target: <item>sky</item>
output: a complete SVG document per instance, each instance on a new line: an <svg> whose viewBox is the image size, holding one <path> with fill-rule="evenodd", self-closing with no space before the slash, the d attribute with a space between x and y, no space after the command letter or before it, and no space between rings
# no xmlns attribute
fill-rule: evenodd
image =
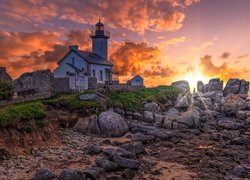
<svg viewBox="0 0 250 180"><path fill-rule="evenodd" d="M111 35L109 42L109 59L114 65L115 70L119 73L119 78L122 83L138 74L143 77L146 86L166 85L178 80L188 80L193 87L199 79L206 83L210 78L220 78L225 81L231 78L242 78L250 80L250 5L250 0L122 0L45 0L0 0L0 66L5 66L12 77L17 78L23 73L43 69L49 69L53 71L57 67L57 63L68 51L68 46L77 44L81 50L91 50L90 30L100 17L105 26L105 30L110 31Z"/></svg>

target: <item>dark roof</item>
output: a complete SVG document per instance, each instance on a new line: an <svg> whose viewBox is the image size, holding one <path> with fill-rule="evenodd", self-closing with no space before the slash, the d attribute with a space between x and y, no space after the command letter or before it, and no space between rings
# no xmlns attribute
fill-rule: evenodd
<svg viewBox="0 0 250 180"><path fill-rule="evenodd" d="M96 23L96 26L101 27L105 26L104 25L100 20L100 18L98 23Z"/></svg>
<svg viewBox="0 0 250 180"><path fill-rule="evenodd" d="M131 81L136 78L138 77L142 79L144 79L139 75L137 75L131 79Z"/></svg>
<svg viewBox="0 0 250 180"><path fill-rule="evenodd" d="M91 64L96 64L100 65L113 66L113 64L104 58L99 55L95 53L84 51L79 50L77 51L73 49L72 49L57 63L60 64L64 59L64 58L68 56L71 52L75 52L77 54L84 60L88 63Z"/></svg>
<svg viewBox="0 0 250 180"><path fill-rule="evenodd" d="M6 68L4 67L0 67L0 80L11 81L12 81L12 79L8 73L6 72Z"/></svg>
<svg viewBox="0 0 250 180"><path fill-rule="evenodd" d="M66 64L74 69L75 69L76 72L82 72L82 70L81 70L72 64L68 63L66 63Z"/></svg>

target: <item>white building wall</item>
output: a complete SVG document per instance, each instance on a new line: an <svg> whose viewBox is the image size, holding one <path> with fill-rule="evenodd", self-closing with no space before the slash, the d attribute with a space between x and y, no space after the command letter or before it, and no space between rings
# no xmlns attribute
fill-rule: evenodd
<svg viewBox="0 0 250 180"><path fill-rule="evenodd" d="M97 83L105 83L105 81L108 81L108 77L106 73L107 73L106 70L107 69L112 69L111 66L106 66L94 64L91 64L90 68L91 70L91 76L94 76L93 74L93 70L95 70L95 76L97 78ZM100 79L100 71L104 72L103 73L103 80Z"/></svg>
<svg viewBox="0 0 250 180"><path fill-rule="evenodd" d="M54 71L54 77L65 77L67 76L67 72L75 73L75 70L68 65L66 64L68 63L73 64L73 57L74 59L74 66L78 68L78 69L82 69L83 68L86 72L87 70L88 64L80 57L75 52L71 52L60 64Z"/></svg>
<svg viewBox="0 0 250 180"><path fill-rule="evenodd" d="M143 79L139 77L135 77L132 81L131 79L131 85L134 86L143 86L144 85L143 80Z"/></svg>

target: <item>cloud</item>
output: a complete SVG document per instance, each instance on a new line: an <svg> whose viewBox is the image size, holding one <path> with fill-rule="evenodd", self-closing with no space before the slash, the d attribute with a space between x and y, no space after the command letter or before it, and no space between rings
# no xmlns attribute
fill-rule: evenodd
<svg viewBox="0 0 250 180"><path fill-rule="evenodd" d="M231 53L226 51L226 52L223 53L220 57L224 59L226 59L230 57Z"/></svg>
<svg viewBox="0 0 250 180"><path fill-rule="evenodd" d="M176 72L175 69L165 65L161 63L160 50L156 47L151 47L145 42L133 43L135 42L126 42L123 44L112 54L110 59L114 65L115 70L119 73L119 76L121 76L128 78L136 75L139 74L148 79L158 76L158 77L165 78L175 75Z"/></svg>
<svg viewBox="0 0 250 180"><path fill-rule="evenodd" d="M142 34L147 30L158 32L163 31L174 31L179 29L182 27L185 16L182 10L199 1L197 0L186 0L182 1L178 0L140 0L136 1L130 0L125 0L113 1L110 4L110 0L100 0L90 1L74 0L73 2L69 0L28 0L16 1L2 0L0 5L1 19L0 23L6 26L11 26L13 25L17 27L21 25L24 27L29 23L31 27L36 28L34 25L40 26L50 22L55 27L57 26L53 22L61 20L65 20L81 24L95 23L99 17L105 18L103 19L110 27L117 28L122 27ZM12 22L9 25L8 22Z"/></svg>
<svg viewBox="0 0 250 180"><path fill-rule="evenodd" d="M242 59L247 57L250 56L250 52L249 54L245 54L238 57L238 59Z"/></svg>
<svg viewBox="0 0 250 180"><path fill-rule="evenodd" d="M157 43L156 45L155 43L156 46L162 49L163 48L165 48L171 46L176 46L180 43L181 43L185 42L186 38L185 36L181 36L179 37L171 38L171 39Z"/></svg>
<svg viewBox="0 0 250 180"><path fill-rule="evenodd" d="M198 46L196 47L191 47L190 50L197 52L198 52L206 48L214 45L215 43L216 40L217 42L217 38L214 38L214 39L204 42Z"/></svg>
<svg viewBox="0 0 250 180"><path fill-rule="evenodd" d="M224 80L226 80L230 78L234 78L239 77L243 75L248 72L248 71L244 69L238 70L232 68L226 63L225 62L219 66L214 65L213 61L212 60L212 56L208 55L206 55L200 59L200 66L202 67L202 71L206 76L211 77L219 77Z"/></svg>

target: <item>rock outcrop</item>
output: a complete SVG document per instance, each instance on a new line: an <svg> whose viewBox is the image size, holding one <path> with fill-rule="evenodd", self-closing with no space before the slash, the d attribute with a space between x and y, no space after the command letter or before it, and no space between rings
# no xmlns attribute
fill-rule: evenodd
<svg viewBox="0 0 250 180"><path fill-rule="evenodd" d="M179 89L185 94L191 93L190 92L190 87L188 81L184 80L180 80L182 81L177 81L172 83L171 86L173 86Z"/></svg>
<svg viewBox="0 0 250 180"><path fill-rule="evenodd" d="M243 80L238 79L234 78L236 79L229 79L224 90L224 96L226 96L236 94L248 94L249 86L249 82L245 80L241 79Z"/></svg>

